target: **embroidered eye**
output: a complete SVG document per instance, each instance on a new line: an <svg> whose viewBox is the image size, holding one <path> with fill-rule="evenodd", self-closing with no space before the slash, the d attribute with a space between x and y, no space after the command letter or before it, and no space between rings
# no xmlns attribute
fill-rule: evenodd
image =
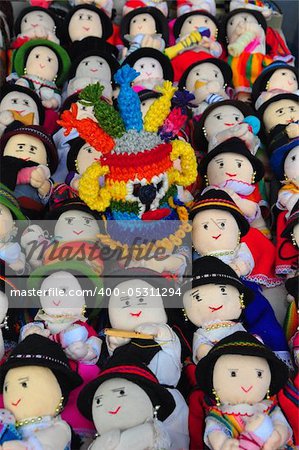
<svg viewBox="0 0 299 450"><path fill-rule="evenodd" d="M92 153L92 149L89 147L86 149L87 153L91 154Z"/></svg>
<svg viewBox="0 0 299 450"><path fill-rule="evenodd" d="M237 123L240 119L240 117L239 116L235 116L235 120Z"/></svg>
<svg viewBox="0 0 299 450"><path fill-rule="evenodd" d="M132 23L136 23L136 19L134 19L133 18Z"/></svg>
<svg viewBox="0 0 299 450"><path fill-rule="evenodd" d="M195 297L194 297L197 302L203 301L202 300L199 294L196 294Z"/></svg>
<svg viewBox="0 0 299 450"><path fill-rule="evenodd" d="M26 17L24 20L24 23L27 23L28 21L28 19Z"/></svg>
<svg viewBox="0 0 299 450"><path fill-rule="evenodd" d="M44 292L44 296L49 296L49 290L47 290Z"/></svg>
<svg viewBox="0 0 299 450"><path fill-rule="evenodd" d="M81 13L79 16L79 20L83 20L83 15Z"/></svg>
<svg viewBox="0 0 299 450"><path fill-rule="evenodd" d="M221 287L220 289L221 293L226 293L226 288L225 287Z"/></svg>
<svg viewBox="0 0 299 450"><path fill-rule="evenodd" d="M208 23L208 19L205 19L204 22L206 25Z"/></svg>
<svg viewBox="0 0 299 450"><path fill-rule="evenodd" d="M128 307L130 304L129 300L126 300L125 303Z"/></svg>
<svg viewBox="0 0 299 450"><path fill-rule="evenodd" d="M246 16L242 18L245 20L243 21L247 22L248 18Z"/></svg>
<svg viewBox="0 0 299 450"><path fill-rule="evenodd" d="M91 21L92 20L92 16L90 15L88 15L87 18L88 21Z"/></svg>
<svg viewBox="0 0 299 450"><path fill-rule="evenodd" d="M47 59L49 63L52 62L52 58L48 57Z"/></svg>
<svg viewBox="0 0 299 450"><path fill-rule="evenodd" d="M143 303L144 302L144 298L140 298L139 301L139 303Z"/></svg>
<svg viewBox="0 0 299 450"><path fill-rule="evenodd" d="M242 163L240 162L238 162L237 165L238 168L241 168L242 167Z"/></svg>
<svg viewBox="0 0 299 450"><path fill-rule="evenodd" d="M219 114L217 115L216 116L217 121L218 120L222 120L222 116Z"/></svg>
<svg viewBox="0 0 299 450"><path fill-rule="evenodd" d="M95 402L97 406L101 406L101 398L99 397L98 396L95 400Z"/></svg>
<svg viewBox="0 0 299 450"><path fill-rule="evenodd" d="M23 389L24 387L24 389L28 387L28 386L27 382L22 382L21 385Z"/></svg>
<svg viewBox="0 0 299 450"><path fill-rule="evenodd" d="M144 69L144 64L141 64L140 67L142 69Z"/></svg>
<svg viewBox="0 0 299 450"><path fill-rule="evenodd" d="M17 104L17 102L18 104L17 99L12 99L12 104Z"/></svg>
<svg viewBox="0 0 299 450"><path fill-rule="evenodd" d="M25 106L29 106L29 101L28 100L24 100L23 103Z"/></svg>
<svg viewBox="0 0 299 450"><path fill-rule="evenodd" d="M295 161L296 159L296 155L294 155L291 157L291 161Z"/></svg>
<svg viewBox="0 0 299 450"><path fill-rule="evenodd" d="M125 389L124 391L123 389L119 391L120 396L124 396L125 394Z"/></svg>
<svg viewBox="0 0 299 450"><path fill-rule="evenodd" d="M87 111L87 107L83 106L81 106L81 110L83 111Z"/></svg>
<svg viewBox="0 0 299 450"><path fill-rule="evenodd" d="M215 73L214 77L215 75L215 78L218 78L218 73Z"/></svg>
<svg viewBox="0 0 299 450"><path fill-rule="evenodd" d="M199 72L196 72L196 76L199 76L200 75Z"/></svg>
<svg viewBox="0 0 299 450"><path fill-rule="evenodd" d="M92 221L92 219L90 219L86 218L85 220L84 218L85 224L85 225L89 225Z"/></svg>
<svg viewBox="0 0 299 450"><path fill-rule="evenodd" d="M35 56L36 59L39 59L39 56L41 55L37 54Z"/></svg>
<svg viewBox="0 0 299 450"><path fill-rule="evenodd" d="M60 291L61 295L62 295L66 294L67 290L65 288L61 288Z"/></svg>
<svg viewBox="0 0 299 450"><path fill-rule="evenodd" d="M280 109L278 109L277 112L278 115L282 115L284 113L284 109L282 108Z"/></svg>
<svg viewBox="0 0 299 450"><path fill-rule="evenodd" d="M67 223L68 224L72 224L73 220L72 218L67 218L65 219Z"/></svg>
<svg viewBox="0 0 299 450"><path fill-rule="evenodd" d="M223 168L224 166L224 162L220 162L219 165L220 168Z"/></svg>
<svg viewBox="0 0 299 450"><path fill-rule="evenodd" d="M152 68L155 68L157 66L154 64L152 64Z"/></svg>
<svg viewBox="0 0 299 450"><path fill-rule="evenodd" d="M146 22L148 20L145 18L143 18L143 22Z"/></svg>
<svg viewBox="0 0 299 450"><path fill-rule="evenodd" d="M263 376L263 371L259 370L257 370L257 376L258 378L262 378Z"/></svg>
<svg viewBox="0 0 299 450"><path fill-rule="evenodd" d="M221 221L220 226L223 230L225 228L225 224L226 223L222 222Z"/></svg>
<svg viewBox="0 0 299 450"><path fill-rule="evenodd" d="M90 61L87 61L83 63L85 64L83 65L88 66L89 62Z"/></svg>
<svg viewBox="0 0 299 450"><path fill-rule="evenodd" d="M191 24L192 24L192 20L189 20L188 23Z"/></svg>
<svg viewBox="0 0 299 450"><path fill-rule="evenodd" d="M236 371L232 370L230 373L231 377L236 377L237 375Z"/></svg>
<svg viewBox="0 0 299 450"><path fill-rule="evenodd" d="M30 150L28 150L32 153L35 153L35 149L36 151L35 147L30 146Z"/></svg>
<svg viewBox="0 0 299 450"><path fill-rule="evenodd" d="M294 106L292 106L289 108L291 112L295 112L296 110Z"/></svg>
<svg viewBox="0 0 299 450"><path fill-rule="evenodd" d="M206 230L208 230L208 224L206 224L202 227Z"/></svg>
<svg viewBox="0 0 299 450"><path fill-rule="evenodd" d="M7 384L4 388L4 390L7 394L8 388Z"/></svg>

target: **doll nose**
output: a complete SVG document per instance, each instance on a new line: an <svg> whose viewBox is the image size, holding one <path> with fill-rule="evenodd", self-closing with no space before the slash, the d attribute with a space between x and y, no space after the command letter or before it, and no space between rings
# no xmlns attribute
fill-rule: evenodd
<svg viewBox="0 0 299 450"><path fill-rule="evenodd" d="M140 189L139 198L141 202L142 203L148 206L151 204L156 197L156 189L153 185L149 184L151 185L142 186Z"/></svg>

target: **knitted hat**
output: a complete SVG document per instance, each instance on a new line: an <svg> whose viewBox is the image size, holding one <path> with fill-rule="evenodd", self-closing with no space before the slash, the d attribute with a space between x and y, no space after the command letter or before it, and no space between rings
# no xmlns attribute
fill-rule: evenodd
<svg viewBox="0 0 299 450"><path fill-rule="evenodd" d="M189 74L192 70L195 67L199 66L204 63L210 63L218 67L223 75L224 81L226 85L231 86L232 82L232 71L230 66L224 61L217 58L207 58L200 61L195 62L188 67L183 73L181 77L178 85L179 89L184 89L182 88L186 87L186 82Z"/></svg>
<svg viewBox="0 0 299 450"><path fill-rule="evenodd" d="M204 10L198 10L194 11L191 11L182 15L176 19L175 24L174 22L173 32L175 39L179 38L182 26L187 19L192 16L197 16L199 15L208 17L209 19L213 21L218 31L219 27L219 23L217 19L211 14L208 12Z"/></svg>
<svg viewBox="0 0 299 450"><path fill-rule="evenodd" d="M213 375L214 367L218 359L223 355L239 355L260 357L266 359L269 365L271 373L270 395L275 395L285 384L287 382L289 370L285 363L278 359L271 349L266 346L251 334L243 331L238 331L226 337L218 342L209 352L206 356L199 361L196 368L196 375L198 386L207 394L212 396L213 384Z"/></svg>
<svg viewBox="0 0 299 450"><path fill-rule="evenodd" d="M284 176L284 164L285 160L289 153L292 149L299 146L299 137L293 139L289 139L285 133L279 133L278 138L273 140L268 148L270 155L270 165L278 180L283 180Z"/></svg>
<svg viewBox="0 0 299 450"><path fill-rule="evenodd" d="M299 222L299 200L298 200L292 209L290 214L286 222L286 225L282 233L281 232L281 237L289 239L291 239L291 234L293 230L293 229Z"/></svg>
<svg viewBox="0 0 299 450"><path fill-rule="evenodd" d="M13 58L13 65L16 72L19 77L22 77L24 74L24 70L26 66L27 59L32 49L39 46L47 47L51 49L56 55L58 59L59 63L59 67L56 82L56 86L61 86L64 81L67 77L71 62L68 54L66 50L61 46L51 41L44 39L34 39L28 41L15 51Z"/></svg>
<svg viewBox="0 0 299 450"><path fill-rule="evenodd" d="M32 334L27 337L15 347L6 361L0 368L0 384L2 390L5 377L8 371L17 367L30 366L36 366L48 368L53 372L63 392L69 392L82 384L82 379L75 371L71 370L66 356L60 345L47 338L37 334Z"/></svg>
<svg viewBox="0 0 299 450"><path fill-rule="evenodd" d="M254 114L252 108L246 103L241 101L235 100L224 100L219 102L214 103L207 107L201 116L198 122L195 123L194 134L194 140L199 147L204 151L206 151L208 147L208 142L205 136L204 131L204 125L207 118L216 108L227 105L236 107L243 115L245 117Z"/></svg>
<svg viewBox="0 0 299 450"><path fill-rule="evenodd" d="M248 222L243 214L239 208L229 195L225 191L218 189L210 189L198 198L200 199L196 202L195 202L190 211L189 217L192 221L198 212L205 210L214 209L218 209L230 212L233 216L238 224L240 231L242 236L246 235L249 230L250 226Z"/></svg>
<svg viewBox="0 0 299 450"><path fill-rule="evenodd" d="M124 61L122 65L128 64L129 66L133 67L136 62L140 59L145 57L152 58L156 60L161 64L163 72L163 76L164 80L173 81L173 69L169 58L160 51L156 49L150 48L144 47L146 48L141 48L136 50L129 55Z"/></svg>
<svg viewBox="0 0 299 450"><path fill-rule="evenodd" d="M282 61L276 61L264 68L260 75L258 76L253 85L251 95L252 103L254 106L259 96L262 92L267 90L267 83L276 70L286 69L291 71L295 74L298 80L298 72L297 68L289 65ZM285 86L281 86L282 90Z"/></svg>
<svg viewBox="0 0 299 450"><path fill-rule="evenodd" d="M87 37L79 41L75 41L69 51L72 58L72 62L68 77L70 79L74 78L76 73L77 68L81 61L86 58L90 56L98 56L104 59L108 64L110 68L111 72L111 78L113 81L113 75L119 69L119 64L117 60L118 52L117 48L110 44L105 41L104 39L95 37Z"/></svg>
<svg viewBox="0 0 299 450"><path fill-rule="evenodd" d="M164 421L175 410L175 402L173 397L169 391L159 383L156 377L148 367L138 362L132 362L127 360L125 355L121 356L112 357L105 369L100 373L99 377L87 384L81 391L79 395L77 404L80 411L87 419L92 420L92 404L94 395L99 386L107 380L118 378L125 379L134 383L144 390L149 397L153 405L153 408L159 406L157 413L157 417L160 421Z"/></svg>
<svg viewBox="0 0 299 450"><path fill-rule="evenodd" d="M2 136L0 142L0 156L2 157L6 145L8 141L11 137L19 134L23 134L27 135L32 136L38 139L44 144L47 154L48 165L50 170L51 174L55 172L58 164L58 159L57 150L55 145L51 136L46 133L42 127L37 125L25 126L24 125L20 126L18 125L15 129L16 122L10 125Z"/></svg>
<svg viewBox="0 0 299 450"><path fill-rule="evenodd" d="M14 196L12 192L4 185L0 182L0 204L1 204L7 207L11 212L15 220L22 220L26 221L26 217L25 217L20 209L20 207L17 200Z"/></svg>
<svg viewBox="0 0 299 450"><path fill-rule="evenodd" d="M124 36L130 34L129 29L130 31L130 24L133 18L138 15L143 14L150 14L155 21L156 27L156 33L161 34L165 42L167 48L168 45L169 35L168 23L166 18L162 12L158 8L152 7L143 7L141 8L137 8L131 11L122 18L120 25L120 32L121 38L126 45L128 45L127 41Z"/></svg>
<svg viewBox="0 0 299 450"><path fill-rule="evenodd" d="M64 43L68 45L72 43L69 33L69 25L73 15L79 10L82 9L92 11L96 13L99 17L101 21L102 27L102 39L106 40L113 35L113 28L111 20L104 11L93 5L83 3L85 4L80 4L72 8L65 18L63 25L63 39Z"/></svg>
<svg viewBox="0 0 299 450"><path fill-rule="evenodd" d="M241 294L244 293L244 301L245 305L252 301L254 297L253 291L243 284L241 280L233 269L227 264L222 261L218 258L211 256L204 256L192 262L192 278L184 284L184 290L189 289L208 284L230 285L236 287Z"/></svg>
<svg viewBox="0 0 299 450"><path fill-rule="evenodd" d="M21 33L21 23L24 17L29 13L35 11L41 11L46 14L48 14L55 24L55 27L59 28L59 23L58 19L56 15L51 9L47 9L43 7L39 6L30 6L23 9L22 9L17 18L14 25L15 33L16 36Z"/></svg>
<svg viewBox="0 0 299 450"><path fill-rule="evenodd" d="M251 164L253 168L254 172L256 172L255 177L255 181L257 182L261 180L264 174L264 167L262 162L255 156L250 152L244 141L238 138L231 138L221 143L210 151L204 157L200 162L199 167L200 174L203 176L207 173L208 166L212 159L220 154L225 153L233 153L242 155L248 159Z"/></svg>
<svg viewBox="0 0 299 450"><path fill-rule="evenodd" d="M37 107L39 116L39 125L43 125L44 122L45 110L42 104L40 97L33 90L17 84L12 84L6 83L1 87L0 98L0 102L3 100L6 95L12 92L22 93L27 95L32 98Z"/></svg>
<svg viewBox="0 0 299 450"><path fill-rule="evenodd" d="M226 35L227 25L231 18L238 14L242 13L251 14L257 21L262 27L266 35L267 28L267 24L263 14L253 9L239 8L229 12L225 17L223 25L224 33L226 37Z"/></svg>

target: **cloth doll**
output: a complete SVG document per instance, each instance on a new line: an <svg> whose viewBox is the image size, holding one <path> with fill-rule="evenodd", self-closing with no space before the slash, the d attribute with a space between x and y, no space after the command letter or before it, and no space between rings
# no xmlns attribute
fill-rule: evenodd
<svg viewBox="0 0 299 450"><path fill-rule="evenodd" d="M261 214L261 206L265 206L257 184L262 178L264 174L264 170L263 163L249 151L244 141L238 138L232 138L223 142L209 152L201 161L199 167L201 176L205 179L207 188L213 187L226 190L245 216L251 226L258 229L268 237L270 233Z"/></svg>
<svg viewBox="0 0 299 450"><path fill-rule="evenodd" d="M256 110L267 100L281 93L294 93L299 95L298 84L298 73L295 67L289 65L281 61L276 61L265 68L257 78L253 84L251 98Z"/></svg>
<svg viewBox="0 0 299 450"><path fill-rule="evenodd" d="M155 90L156 86L160 86L163 84L164 80L173 81L173 69L170 60L161 52L153 48L140 48L132 53L124 60L123 65L127 64L136 70L139 74L134 80L132 85L137 92L144 89Z"/></svg>
<svg viewBox="0 0 299 450"><path fill-rule="evenodd" d="M230 11L237 9L244 8L242 9L254 10L259 12L262 13L266 20L270 19L273 13L273 5L269 2L265 2L257 0L231 0L229 7Z"/></svg>
<svg viewBox="0 0 299 450"><path fill-rule="evenodd" d="M106 287L111 293L108 304L108 314L112 329L148 334L156 337L149 340L119 337L113 335L105 337L110 356L117 349L122 348L126 355L137 357L151 369L161 384L176 386L181 376L181 345L178 337L171 327L167 324L168 320L163 301L173 304L175 300L175 288L174 283L168 280L158 273L151 270L137 268L118 271L106 278Z"/></svg>
<svg viewBox="0 0 299 450"><path fill-rule="evenodd" d="M6 442L14 440L15 441L21 440L21 436L17 429L15 425L16 423L15 417L7 410L1 407L0 412L0 442L1 446Z"/></svg>
<svg viewBox="0 0 299 450"><path fill-rule="evenodd" d="M211 15L216 16L216 4L215 0L177 0L177 17L189 12L194 11L202 10L206 11L211 14Z"/></svg>
<svg viewBox="0 0 299 450"><path fill-rule="evenodd" d="M57 167L57 154L55 146L51 137L44 132L43 128L36 125L26 126L13 123L14 127L6 131L1 138L1 180L7 187L13 191L20 204L22 210L31 218L42 211L47 203L52 190L52 183L50 177Z"/></svg>
<svg viewBox="0 0 299 450"><path fill-rule="evenodd" d="M253 112L249 106L244 102L236 100L224 100L219 102L214 103L206 108L195 126L193 139L196 148L202 151L211 150L221 143L231 138L239 138L244 141L249 151L254 155L259 147L260 141L256 134L259 131L260 123L257 117L253 116Z"/></svg>
<svg viewBox="0 0 299 450"><path fill-rule="evenodd" d="M94 37L101 38L105 41L112 36L113 30L111 21L104 11L94 5L83 3L72 8L65 18L63 25L64 34L63 38L65 45L69 46L71 44L76 41L80 41L87 37Z"/></svg>
<svg viewBox="0 0 299 450"><path fill-rule="evenodd" d="M59 44L60 42L57 36L56 31L59 26L58 19L51 9L46 9L40 6L31 6L22 9L15 22L15 30L16 40L12 44L12 48L18 48L30 39L45 39L53 42Z"/></svg>
<svg viewBox="0 0 299 450"><path fill-rule="evenodd" d="M41 247L46 250L51 244L51 240L49 238L49 233L41 228L41 226L36 224L32 224L25 228L21 236L20 244L25 253L26 257L26 262L33 268L39 267L42 263ZM37 249L33 248L33 243L36 248Z"/></svg>
<svg viewBox="0 0 299 450"><path fill-rule="evenodd" d="M124 16L134 10L141 7L154 7L156 8L163 13L166 18L168 15L168 8L167 1L161 0L126 0L123 7L123 13L122 15Z"/></svg>
<svg viewBox="0 0 299 450"><path fill-rule="evenodd" d="M161 93L159 92L154 91L154 90L143 89L138 92L138 95L140 99L140 105L142 114L142 118L144 121L144 118L151 105L153 104L155 100L161 96Z"/></svg>
<svg viewBox="0 0 299 450"><path fill-rule="evenodd" d="M105 224L105 232L99 236L101 242L113 248L122 249L125 258L134 248L130 262L133 264L138 251L142 250L140 257L149 250L151 255L155 254L157 241L163 238L163 247L169 258L159 258L154 261L142 261L150 268L159 272L170 271L182 276L185 266L183 262L185 257L180 254L174 256L172 252L183 244L183 238L188 234L189 226L185 221L187 211L184 203L190 201L190 194L182 189L191 184L196 179L196 164L194 152L189 144L175 138L187 117L185 104L189 102L189 94L183 93L173 98L176 90L167 80L159 90L162 94L153 104L146 115L143 124L140 107L140 100L137 93L133 91L130 85L137 75L135 70L126 65L116 73L115 80L121 85L118 97L118 105L120 113L111 111L104 116L99 108L95 113L100 124L113 141L110 147L110 140L99 148L104 154L99 161L92 164L82 176L79 185L79 197L92 209L103 212L108 220ZM180 105L170 111L172 98ZM143 240L142 236L147 236L146 247L139 247ZM112 128L110 118L111 114L116 114ZM67 122L62 119L58 122L64 126ZM129 229L127 219L131 219ZM136 237L141 239L140 243L136 241ZM151 262L155 267L149 267ZM174 165L175 160L179 165Z"/></svg>
<svg viewBox="0 0 299 450"><path fill-rule="evenodd" d="M88 85L100 82L103 87L104 85L103 96L111 101L113 94L113 90L114 86L112 81L114 74L119 67L119 64L114 53L118 53L116 48L107 43L102 39L94 37L88 37L76 42L71 47L70 52L74 57L69 74L69 79L66 91L67 97L82 90Z"/></svg>
<svg viewBox="0 0 299 450"><path fill-rule="evenodd" d="M136 8L122 18L120 25L120 35L125 47L122 50L122 59L124 59L136 50L142 47L150 47L163 52L168 43L168 39L169 35L167 19L159 9L152 7L145 7L143 8Z"/></svg>
<svg viewBox="0 0 299 450"><path fill-rule="evenodd" d="M276 246L277 250L276 263L276 273L281 276L286 276L287 278L295 276L298 269L298 250L299 236L298 234L299 228L297 224L299 207L299 202L298 200L286 219L287 214L284 212L280 213L277 220L277 244Z"/></svg>
<svg viewBox="0 0 299 450"><path fill-rule="evenodd" d="M113 8L113 0L69 0L69 2L72 6L85 5L93 5L100 9L104 11L109 18L113 17L112 16Z"/></svg>
<svg viewBox="0 0 299 450"><path fill-rule="evenodd" d="M175 409L175 401L170 391L161 385L153 373L145 366L137 362L133 363L124 359L117 358L115 363L111 361L97 379L87 385L82 391L78 400L78 406L83 415L93 421L99 434L89 448L91 450L103 450L133 448L137 450L144 450L148 448L167 449L172 448L172 441L165 424Z"/></svg>
<svg viewBox="0 0 299 450"><path fill-rule="evenodd" d="M25 125L43 125L44 121L44 108L38 95L30 89L19 85L11 85L7 83L1 87L0 104L0 135L2 135L6 127L16 120L21 122Z"/></svg>
<svg viewBox="0 0 299 450"><path fill-rule="evenodd" d="M70 260L45 265L33 271L28 280L28 288L41 292L39 298L41 309L38 310L33 322L29 323L22 328L20 335L21 340L32 334L40 334L58 343L69 360L69 364L72 370L80 375L85 384L97 377L99 373L99 368L97 364L101 351L102 341L98 338L95 330L87 321L85 316L86 304L93 308L98 308L102 298L100 293L103 286L102 281L88 266L81 262ZM78 396L82 388L82 385L72 392L62 416L82 438L89 438L94 434L94 429L91 423L85 420L77 409L76 404Z"/></svg>
<svg viewBox="0 0 299 450"><path fill-rule="evenodd" d="M13 271L22 273L25 268L25 255L22 253L21 248L18 242L13 242L18 232L18 227L23 221L26 222L26 218L21 211L17 200L9 189L0 182L0 214L1 218L0 225L0 259L6 263ZM17 226L15 220L19 221Z"/></svg>
<svg viewBox="0 0 299 450"><path fill-rule="evenodd" d="M17 345L1 368L1 387L3 391L4 407L16 418L16 427L21 436L21 441L11 441L3 444L2 449L9 449L30 448L34 449L47 448L51 450L63 450L71 448L71 427L61 418L60 414L66 404L70 391L81 384L81 377L70 369L66 356L59 345L42 336L32 335Z"/></svg>
<svg viewBox="0 0 299 450"><path fill-rule="evenodd" d="M61 106L61 97L59 88L62 84L67 75L70 65L70 60L68 55L64 48L53 42L43 39L35 39L27 42L14 52L13 59L13 66L17 75L16 84L21 86L28 87L37 93L41 99L43 107L56 110Z"/></svg>
<svg viewBox="0 0 299 450"><path fill-rule="evenodd" d="M180 89L186 89L194 94L195 98L193 102L196 106L196 109L193 109L193 116L200 116L209 105L230 98L229 90L233 91L231 87L232 81L232 72L229 65L220 59L214 58L206 58L192 64L183 72L178 85Z"/></svg>
<svg viewBox="0 0 299 450"><path fill-rule="evenodd" d="M276 357L272 351L253 336L245 332L239 331L218 342L198 364L196 370L196 375L199 386L208 396L216 399L216 406L210 406L206 421L204 440L210 450L241 448L252 449L277 450L291 443L292 431L274 396L286 384L288 377L288 367Z"/></svg>
<svg viewBox="0 0 299 450"><path fill-rule="evenodd" d="M10 283L10 282L2 277L1 276L0 299L0 360L2 361L3 358L5 354L5 348L2 330L4 328L8 329L7 320L8 319L7 314L9 305L8 298L5 291L6 289L5 285ZM0 423L1 421L1 409L0 411ZM0 431L0 437L1 435L1 429ZM0 442L1 444L1 440L0 438ZM4 283L4 288L3 286Z"/></svg>

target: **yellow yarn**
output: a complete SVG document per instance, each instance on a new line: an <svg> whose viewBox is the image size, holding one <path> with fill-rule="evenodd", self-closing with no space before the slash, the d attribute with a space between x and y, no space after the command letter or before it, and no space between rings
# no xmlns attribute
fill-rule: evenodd
<svg viewBox="0 0 299 450"><path fill-rule="evenodd" d="M111 194L112 199L117 201L121 200L125 200L127 195L127 186L125 182L123 181L115 181L110 179L109 181L108 179L106 185L109 190Z"/></svg>
<svg viewBox="0 0 299 450"><path fill-rule="evenodd" d="M107 187L101 187L99 184L99 177L103 176L109 173L109 166L102 166L97 162L95 162L85 171L80 180L79 185L79 196L87 205L90 209L100 211L105 211L109 207L111 199L111 194Z"/></svg>
<svg viewBox="0 0 299 450"><path fill-rule="evenodd" d="M162 96L156 99L149 109L145 116L144 121L144 130L150 132L157 132L158 130L163 124L170 111L171 105L171 100L175 93L178 88L174 87L170 81L164 81L163 86L156 86L156 91L162 93Z"/></svg>
<svg viewBox="0 0 299 450"><path fill-rule="evenodd" d="M184 141L178 140L174 140L172 143L172 151L170 155L171 160L174 161L180 158L181 167L181 171L174 168L169 171L170 184L176 184L182 186L188 186L193 183L196 179L197 175L197 166L196 157L192 146Z"/></svg>

